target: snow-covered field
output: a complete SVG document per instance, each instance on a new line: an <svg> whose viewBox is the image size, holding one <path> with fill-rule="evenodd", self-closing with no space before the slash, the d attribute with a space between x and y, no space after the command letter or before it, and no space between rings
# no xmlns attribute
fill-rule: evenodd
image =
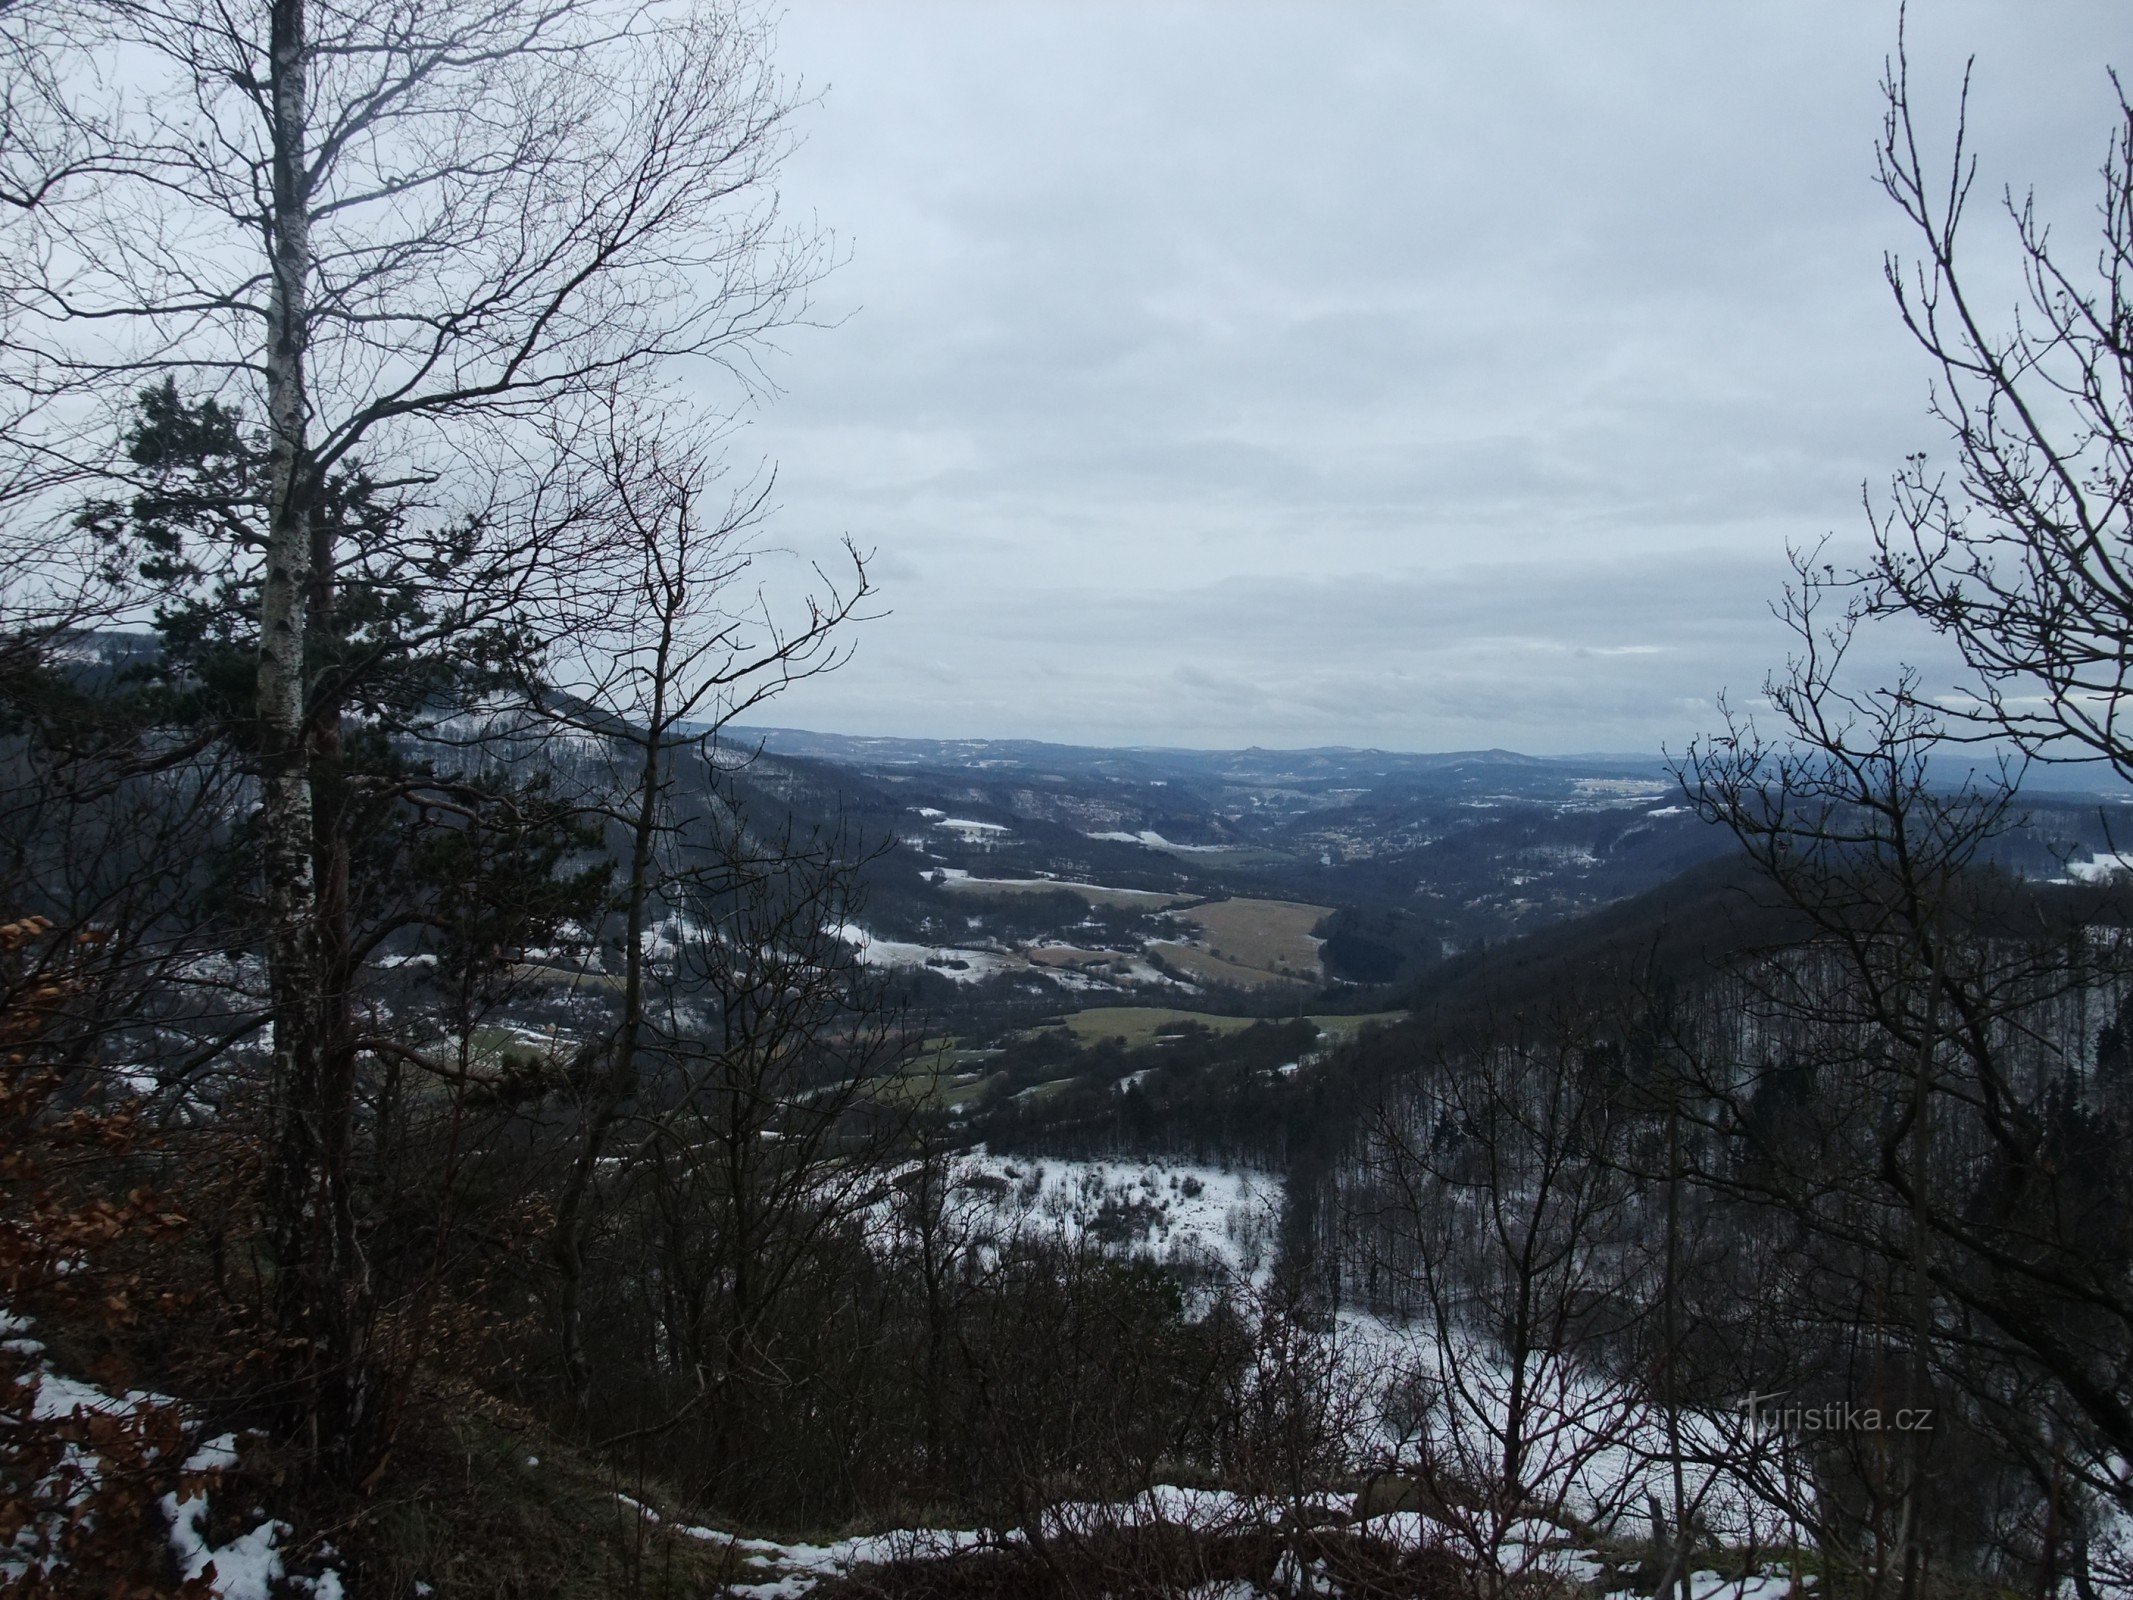
<svg viewBox="0 0 2133 1600"><path fill-rule="evenodd" d="M2133 856L2125 853L2093 853L2089 860L2067 862L2067 876L2056 881L2063 882L2106 883L2119 876L2133 871Z"/></svg>

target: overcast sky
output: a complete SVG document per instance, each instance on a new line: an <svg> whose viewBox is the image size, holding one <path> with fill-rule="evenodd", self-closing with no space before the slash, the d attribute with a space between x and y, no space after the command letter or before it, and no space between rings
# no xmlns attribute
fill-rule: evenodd
<svg viewBox="0 0 2133 1600"><path fill-rule="evenodd" d="M1404 749L1653 750L1711 726L1715 692L1752 693L1785 644L1769 613L1788 543L1863 534L1859 495L1914 448L1947 454L1924 412L1928 371L1892 316L1880 258L1907 240L1872 178L1882 60L1895 41L1896 7L1878 0L1507 4L893 4L795 0L780 31L783 67L822 95L782 184L786 206L835 230L849 258L819 296L830 329L795 331L771 365L785 392L752 420L742 446L780 463L778 538L805 549L845 532L874 552L886 615L857 631L855 660L752 719L842 732L1208 746L1350 744ZM1912 4L1913 83L1934 134L1946 131L1964 56L1978 59L1971 114L1984 196L2027 185L2069 233L2090 225L2112 110L2106 62L2129 64L2123 3ZM1979 259L2001 254L2006 232L1979 206ZM1919 639L1886 637L1880 654L1920 653Z"/></svg>

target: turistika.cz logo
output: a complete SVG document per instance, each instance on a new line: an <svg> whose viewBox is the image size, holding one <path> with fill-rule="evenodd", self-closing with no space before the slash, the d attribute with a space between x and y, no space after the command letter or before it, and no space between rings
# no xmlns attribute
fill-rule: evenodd
<svg viewBox="0 0 2133 1600"><path fill-rule="evenodd" d="M1739 1405L1753 1426L1789 1433L1886 1432L1931 1431L1933 1424L1934 1407L1887 1408L1844 1401L1815 1404L1779 1405L1789 1390L1765 1394L1749 1394Z"/></svg>

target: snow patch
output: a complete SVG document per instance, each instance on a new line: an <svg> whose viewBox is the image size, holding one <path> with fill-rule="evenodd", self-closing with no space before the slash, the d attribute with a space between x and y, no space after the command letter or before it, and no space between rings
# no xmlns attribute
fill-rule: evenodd
<svg viewBox="0 0 2133 1600"><path fill-rule="evenodd" d="M1150 848L1182 853L1220 853L1230 851L1238 847L1223 844L1209 845L1185 844L1171 841L1155 830L1145 829L1134 832L1118 831L1091 832L1083 836L1093 840L1137 844Z"/></svg>
<svg viewBox="0 0 2133 1600"><path fill-rule="evenodd" d="M2105 883L2121 873L2133 871L2133 854L2123 853L2094 854L2088 861L2067 863L2067 871L2071 880L2086 883Z"/></svg>
<svg viewBox="0 0 2133 1600"><path fill-rule="evenodd" d="M1013 969L1020 964L1001 952L955 947L936 946L884 939L855 924L844 923L829 930L840 941L855 948L856 957L862 965L890 969L926 969L960 984L975 984L990 976Z"/></svg>

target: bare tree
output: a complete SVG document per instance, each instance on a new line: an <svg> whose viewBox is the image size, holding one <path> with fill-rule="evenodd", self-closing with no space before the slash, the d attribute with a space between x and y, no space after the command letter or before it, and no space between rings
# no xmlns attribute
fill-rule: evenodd
<svg viewBox="0 0 2133 1600"><path fill-rule="evenodd" d="M1369 1214L1375 1279L1396 1309L1418 1313L1414 1353L1399 1378L1388 1419L1405 1438L1391 1467L1417 1484L1417 1506L1450 1526L1495 1594L1527 1570L1540 1552L1521 1525L1539 1519L1609 1518L1620 1506L1590 1501L1592 1464L1621 1445L1632 1417L1631 1391L1604 1373L1597 1354L1644 1314L1630 1303L1625 1228L1631 1216L1631 1185L1615 1154L1619 1118L1587 1058L1584 1033L1561 1019L1529 1037L1434 1062L1376 1112L1365 1136L1367 1184L1354 1198Z"/></svg>
<svg viewBox="0 0 2133 1600"><path fill-rule="evenodd" d="M1923 149L1901 39L1883 86L1887 106L1879 155L1879 181L1912 226L1923 252L1913 261L1890 255L1884 269L1903 321L1935 366L1932 414L1946 426L1957 457L1952 477L1916 454L1895 477L1889 501L1875 514L1876 554L1865 576L1876 611L1917 615L1956 644L1979 682L1977 704L1956 720L1955 732L2010 735L2031 753L2108 759L2121 777L2133 778L2133 734L2122 721L2133 679L2133 397L2133 104L2117 94L2118 120L2102 165L2098 233L2074 250L2054 238L2030 194L2001 197L2027 300L2016 319L2004 323L1983 305L1963 231L1976 177L1976 159L1966 145L1967 74L1945 163Z"/></svg>
<svg viewBox="0 0 2133 1600"><path fill-rule="evenodd" d="M355 1103L344 1054L327 1047L329 980L313 768L333 754L307 641L343 556L320 513L334 478L360 460L388 460L432 500L479 521L528 452L524 423L682 358L705 358L752 383L759 339L798 312L823 256L816 238L781 225L767 184L785 148L793 103L766 62L767 25L734 10L684 5L472 0L416 9L271 0L251 9L125 0L96 12L75 46L144 80L98 127L88 152L38 193L29 247L8 263L6 348L16 392L54 421L40 443L64 452L67 395L173 372L265 422L256 688L277 1152L269 1179L286 1334L311 1362L315 1405L352 1416L360 1401L316 1397L361 1380L337 1286L361 1280L348 1226L345 1149Z"/></svg>
<svg viewBox="0 0 2133 1600"><path fill-rule="evenodd" d="M2084 1030L2050 1026L2051 1007L2099 978L2116 955L2114 940L2051 925L1988 862L1991 844L2016 821L2010 773L1960 766L1954 781L1939 781L1933 759L1950 754L1941 724L1908 675L1887 689L1848 686L1844 657L1866 605L1827 618L1828 586L1805 557L1782 610L1800 644L1788 671L1765 688L1781 729L1768 740L1743 719L1690 751L1681 769L1685 788L1705 815L1734 833L1778 897L1811 929L1807 945L1751 969L1763 1015L1783 1019L1813 1074L1816 1139L1782 1159L1703 1165L1697 1180L1777 1206L1862 1277L1857 1324L1888 1393L1915 1412L1957 1387L1987 1425L2030 1433L2041 1410L2066 1451L2052 1468L2123 1504L2129 1415L2123 1389L2133 1344L2125 1233L2102 1198L2118 1180L2100 1147L2074 1161L2068 1146L2089 1080ZM1915 1594L1929 1558L1935 1477L1930 1435L1898 1435L1887 1519L1872 1566ZM1750 1100L1766 1073L1719 1050L1690 1101L1714 1131L1736 1135L1754 1122Z"/></svg>
<svg viewBox="0 0 2133 1600"><path fill-rule="evenodd" d="M751 840L720 784L719 767L745 754L719 749L719 733L730 720L799 680L832 669L845 657L837 631L857 616L872 591L857 551L841 588L825 578L788 628L748 577L765 554L754 539L771 487L766 478L729 482L714 432L659 427L638 410L611 396L612 408L566 450L585 470L603 526L574 590L575 619L525 691L549 728L599 750L586 811L620 836L623 866L619 1013L581 1106L574 1151L556 1207L552 1254L559 1277L558 1328L567 1386L582 1400L588 1381L580 1333L582 1249L594 1176L609 1159L610 1138L643 1085L651 1003L678 980L672 960L654 963L654 922L685 916L694 899L800 870L812 857L784 854L767 836Z"/></svg>
<svg viewBox="0 0 2133 1600"><path fill-rule="evenodd" d="M734 1475L747 1469L769 1401L804 1383L787 1348L785 1320L797 1290L821 1268L827 1243L889 1200L888 1169L903 1152L904 1112L888 1080L917 1044L841 936L858 909L860 890L850 839L786 826L756 832L735 807L722 871L697 876L675 896L677 951L656 1047L667 1081L645 1097L624 1169L643 1172L659 1200L674 1349L711 1385L711 1470L722 1492L735 1493Z"/></svg>

